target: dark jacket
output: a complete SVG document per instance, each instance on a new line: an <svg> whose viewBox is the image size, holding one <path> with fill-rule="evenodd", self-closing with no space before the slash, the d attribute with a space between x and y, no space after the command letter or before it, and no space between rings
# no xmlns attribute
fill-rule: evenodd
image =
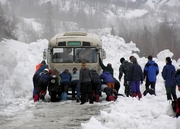
<svg viewBox="0 0 180 129"><path fill-rule="evenodd" d="M122 76L124 72L124 79L126 82L127 79L127 75L129 71L129 69L132 65L133 64L127 61L125 59L120 66L119 69L119 81L122 77Z"/></svg>
<svg viewBox="0 0 180 129"><path fill-rule="evenodd" d="M176 86L174 78L176 71L174 65L170 64L172 63L167 63L163 68L162 72L162 76L165 81L165 86Z"/></svg>
<svg viewBox="0 0 180 129"><path fill-rule="evenodd" d="M50 73L42 73L39 80L41 81L48 82L50 81L52 77L48 74Z"/></svg>
<svg viewBox="0 0 180 129"><path fill-rule="evenodd" d="M137 62L138 61L134 61L132 65L129 70L127 80L130 81L139 81L143 82L144 78L143 79L143 74L142 70L140 66Z"/></svg>
<svg viewBox="0 0 180 129"><path fill-rule="evenodd" d="M81 68L80 73L79 77L80 75L79 80L79 85L82 83L87 82L91 82L92 76L90 70L88 68L84 69Z"/></svg>
<svg viewBox="0 0 180 129"><path fill-rule="evenodd" d="M92 79L99 79L100 81L100 77L96 70L91 70Z"/></svg>
<svg viewBox="0 0 180 129"><path fill-rule="evenodd" d="M102 78L104 83L114 82L114 78L112 76L109 71L104 71L100 76L101 80Z"/></svg>
<svg viewBox="0 0 180 129"><path fill-rule="evenodd" d="M61 79L60 83L65 82L69 82L70 84L71 80L71 74L70 73L66 74L65 70L64 72L60 74Z"/></svg>
<svg viewBox="0 0 180 129"><path fill-rule="evenodd" d="M155 62L151 60L147 62L144 68L144 77L147 77L150 83L151 82L156 82L156 76L158 75L159 71L159 69L157 63L155 63Z"/></svg>
<svg viewBox="0 0 180 129"><path fill-rule="evenodd" d="M102 61L100 57L99 58L99 63L102 69L110 72L110 73L113 77L114 71L111 65L109 65L105 66Z"/></svg>

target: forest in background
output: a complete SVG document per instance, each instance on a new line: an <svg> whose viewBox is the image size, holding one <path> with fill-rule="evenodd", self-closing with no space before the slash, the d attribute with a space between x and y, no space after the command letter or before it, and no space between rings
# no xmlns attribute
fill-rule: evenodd
<svg viewBox="0 0 180 129"><path fill-rule="evenodd" d="M173 59L179 59L180 43L180 15L180 5L173 6L169 6L166 4L159 6L157 5L153 8L152 8L146 4L148 0L139 0L136 2L129 0L64 0L50 0L52 1L44 0L40 0L36 1L32 0L7 0L6 4L0 4L0 39L6 38L10 38L29 43L35 41L39 39L48 39L48 40L58 33L62 33L68 31L84 31L91 32L101 35L111 34L115 36L119 36L125 39L126 43L134 42L140 50L139 56L146 56L150 55L156 56L161 50L168 49L174 53ZM139 17L129 18L125 17L128 12L136 9L148 11L143 16ZM32 21L40 25L38 27L34 27Z"/></svg>

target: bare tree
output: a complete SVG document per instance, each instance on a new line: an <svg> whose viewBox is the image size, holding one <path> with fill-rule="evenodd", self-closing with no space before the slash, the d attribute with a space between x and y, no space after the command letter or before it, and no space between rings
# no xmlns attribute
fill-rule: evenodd
<svg viewBox="0 0 180 129"><path fill-rule="evenodd" d="M54 33L53 19L53 15L52 17L53 13L53 7L51 2L47 2L46 7L46 11L45 9L46 15L45 13L46 17L45 19L44 23L45 21L44 26L44 31L43 29L44 32L43 37L49 40L54 36L55 32Z"/></svg>
<svg viewBox="0 0 180 129"><path fill-rule="evenodd" d="M13 34L14 30L15 32L17 21L16 23L16 19L15 15L14 17L8 17L10 18L5 17L4 11L3 10L1 4L0 5L0 40L2 40L2 38L8 38L17 39Z"/></svg>

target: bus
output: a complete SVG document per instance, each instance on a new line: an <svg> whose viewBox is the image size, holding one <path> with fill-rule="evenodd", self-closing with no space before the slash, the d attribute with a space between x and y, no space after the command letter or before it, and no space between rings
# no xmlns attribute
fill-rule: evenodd
<svg viewBox="0 0 180 129"><path fill-rule="evenodd" d="M101 68L99 64L99 56L100 56L102 60L106 58L106 53L102 48L102 43L100 37L97 35L92 33L80 32L65 32L67 33L58 34L53 37L49 42L48 47L48 49L43 52L43 59L47 60L47 63L49 67L52 71L54 70L58 71L58 74L63 72L67 68L70 72L75 66L79 71L81 67L81 62L84 61L86 62L87 68L91 69L95 69L100 75L101 71Z"/></svg>

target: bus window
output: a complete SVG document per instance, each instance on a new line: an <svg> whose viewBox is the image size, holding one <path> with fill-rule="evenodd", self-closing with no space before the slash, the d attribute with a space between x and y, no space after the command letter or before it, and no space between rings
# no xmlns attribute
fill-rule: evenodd
<svg viewBox="0 0 180 129"><path fill-rule="evenodd" d="M73 52L72 48L53 48L53 62L56 63L72 63L73 61Z"/></svg>
<svg viewBox="0 0 180 129"><path fill-rule="evenodd" d="M88 63L93 63L97 62L97 58L95 48L75 48L75 62L78 63L84 61Z"/></svg>

